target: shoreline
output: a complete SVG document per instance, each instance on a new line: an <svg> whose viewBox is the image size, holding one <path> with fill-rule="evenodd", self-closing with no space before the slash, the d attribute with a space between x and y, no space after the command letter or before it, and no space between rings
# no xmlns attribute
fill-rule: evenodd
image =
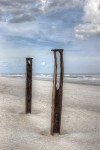
<svg viewBox="0 0 100 150"><path fill-rule="evenodd" d="M78 81L74 79L74 81L70 81L64 77L64 83L75 84L87 85L96 86L100 86L100 80L97 84L97 82L89 81L90 80L86 81ZM48 81L53 82L53 77L52 79L48 78L42 78L36 77L32 77L34 82L34 80L37 81L35 80L40 81ZM4 75L0 76L0 77L9 78L21 79L25 79L26 81L26 77L24 76L7 76ZM71 80L71 79L70 78L70 80Z"/></svg>

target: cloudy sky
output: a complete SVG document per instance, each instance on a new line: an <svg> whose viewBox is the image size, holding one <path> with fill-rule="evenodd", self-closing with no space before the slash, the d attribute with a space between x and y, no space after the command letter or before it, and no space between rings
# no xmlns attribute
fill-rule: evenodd
<svg viewBox="0 0 100 150"><path fill-rule="evenodd" d="M25 57L34 57L33 64L33 69L35 73L49 73L53 72L53 55L51 51L52 48L64 48L64 55L65 73L100 73L100 0L16 0L0 0L0 73L25 73Z"/></svg>

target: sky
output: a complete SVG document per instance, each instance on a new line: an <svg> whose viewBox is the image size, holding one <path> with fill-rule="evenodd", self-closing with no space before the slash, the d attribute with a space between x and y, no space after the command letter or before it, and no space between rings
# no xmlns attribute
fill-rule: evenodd
<svg viewBox="0 0 100 150"><path fill-rule="evenodd" d="M25 73L26 57L33 57L33 73L53 73L53 66L54 62L53 58L53 54L50 49L56 48L60 48L64 49L64 70L65 74L76 73L83 74L87 73L92 74L100 74L100 0L41 0L0 0L0 73L17 73L15 74Z"/></svg>

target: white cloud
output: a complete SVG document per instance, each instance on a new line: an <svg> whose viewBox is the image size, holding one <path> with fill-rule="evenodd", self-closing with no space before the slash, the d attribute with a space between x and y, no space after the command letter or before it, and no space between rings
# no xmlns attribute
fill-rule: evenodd
<svg viewBox="0 0 100 150"><path fill-rule="evenodd" d="M45 9L48 5L48 0L41 0L41 7L42 11L45 11Z"/></svg>
<svg viewBox="0 0 100 150"><path fill-rule="evenodd" d="M98 35L100 35L100 24L96 24L89 23L85 24L81 24L79 25L75 28L75 35L78 39L82 39L83 40L87 39L91 36Z"/></svg>
<svg viewBox="0 0 100 150"><path fill-rule="evenodd" d="M95 24L100 23L100 0L87 0L85 1L84 10L85 14L83 19L84 19L85 22L88 22L97 23Z"/></svg>
<svg viewBox="0 0 100 150"><path fill-rule="evenodd" d="M96 1L92 0L85 0L84 6L83 10L84 9L83 24L81 24L76 27L75 28L75 34L77 38L82 39L86 39L91 36L100 35L100 0L94 0Z"/></svg>

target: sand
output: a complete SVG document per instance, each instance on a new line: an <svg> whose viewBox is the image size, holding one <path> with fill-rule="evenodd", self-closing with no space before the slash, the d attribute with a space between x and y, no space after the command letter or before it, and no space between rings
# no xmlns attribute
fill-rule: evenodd
<svg viewBox="0 0 100 150"><path fill-rule="evenodd" d="M51 114L52 92L52 81L43 81L37 80L33 81L33 89L32 110L32 114L25 115L25 79L21 78L14 78L0 77L0 150L99 150L100 148L100 86L84 85L80 84L64 83L62 113L61 131L61 135L57 134L53 136L50 135Z"/></svg>

